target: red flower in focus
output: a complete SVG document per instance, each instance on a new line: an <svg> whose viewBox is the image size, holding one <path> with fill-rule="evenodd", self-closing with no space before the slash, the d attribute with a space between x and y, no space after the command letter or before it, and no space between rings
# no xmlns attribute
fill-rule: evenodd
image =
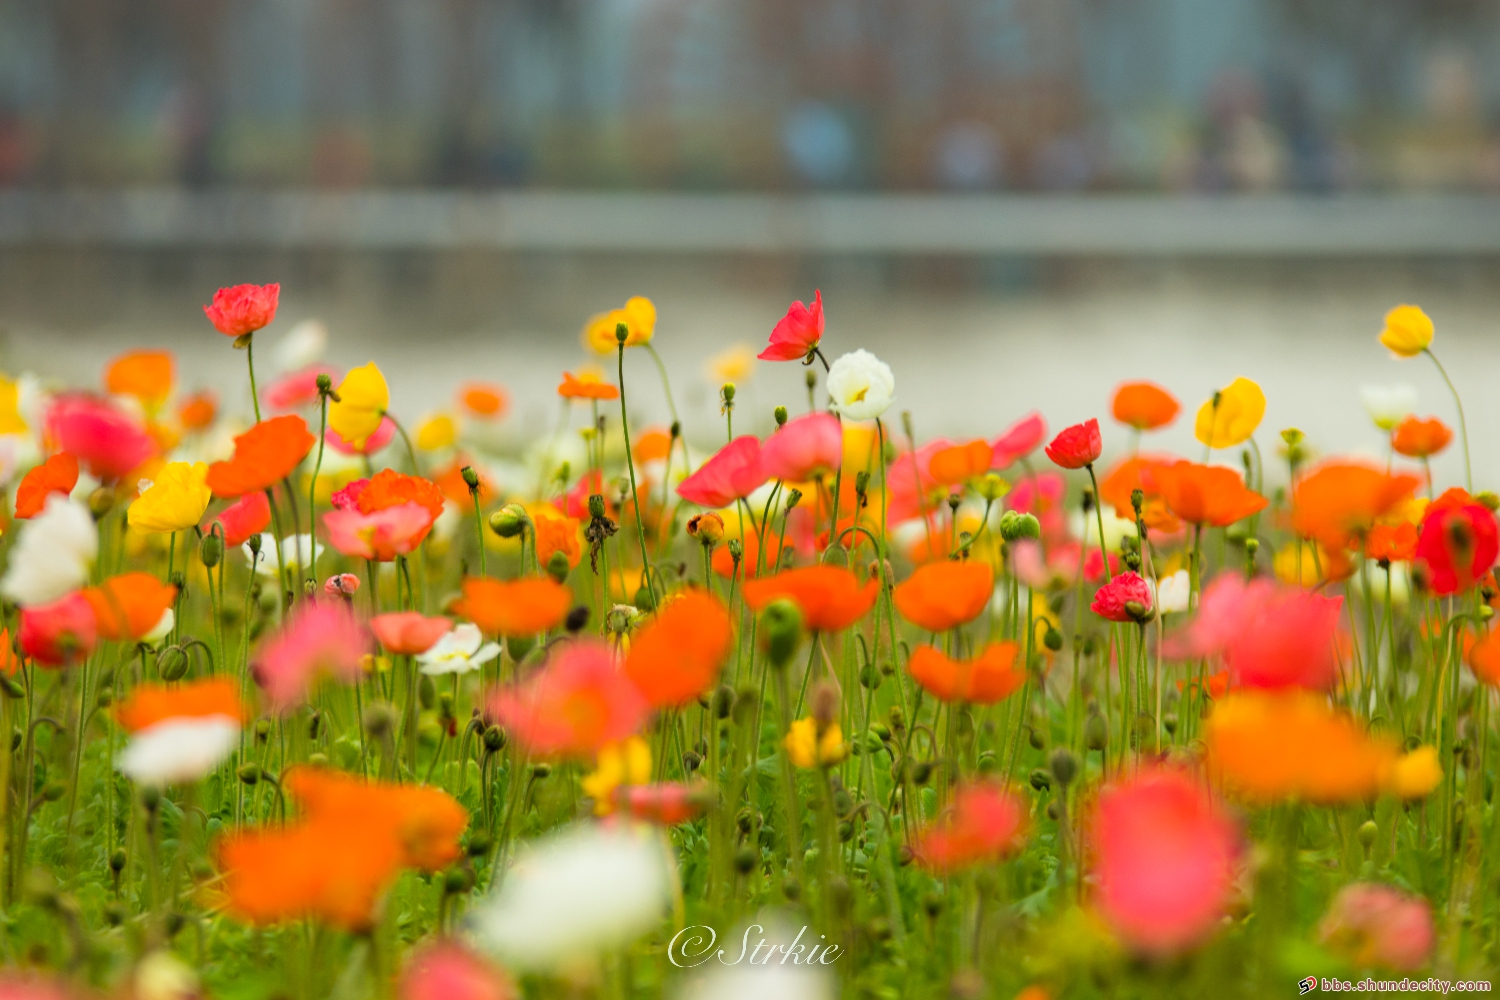
<svg viewBox="0 0 1500 1000"><path fill-rule="evenodd" d="M1047 456L1057 465L1066 469L1078 469L1090 466L1101 455L1102 441L1097 419L1091 418L1084 422L1067 428L1060 432L1045 449Z"/></svg>
<svg viewBox="0 0 1500 1000"><path fill-rule="evenodd" d="M829 413L817 412L797 417L781 427L762 444L759 458L760 468L766 477L792 483L809 481L817 476L833 472L840 466L843 452L842 432L839 418Z"/></svg>
<svg viewBox="0 0 1500 1000"><path fill-rule="evenodd" d="M504 689L491 700L491 712L512 734L521 748L534 755L591 758L606 744L633 736L644 722L650 707L632 682L619 670L609 647L595 640L571 640L556 648L547 664L521 687Z"/></svg>
<svg viewBox="0 0 1500 1000"><path fill-rule="evenodd" d="M1500 551L1500 528L1493 513L1460 488L1447 491L1429 505L1420 526L1415 558L1423 569L1426 585L1438 596L1447 596L1469 590L1493 566Z"/></svg>
<svg viewBox="0 0 1500 1000"><path fill-rule="evenodd" d="M208 470L207 483L215 495L222 497L235 497L268 489L290 475L307 455L316 439L309 431L302 417L295 415L285 415L260 422L234 439L235 448L234 455L230 460L213 463Z"/></svg>
<svg viewBox="0 0 1500 1000"><path fill-rule="evenodd" d="M18 638L23 654L41 665L49 667L66 667L82 661L93 649L97 640L97 626L92 603L80 592L75 592L49 604L21 609Z"/></svg>
<svg viewBox="0 0 1500 1000"><path fill-rule="evenodd" d="M29 519L42 511L48 497L55 493L65 496L70 494L76 485L79 475L79 464L76 457L66 452L61 452L50 457L43 463L29 470L18 485L15 498L15 516L20 519Z"/></svg>
<svg viewBox="0 0 1500 1000"><path fill-rule="evenodd" d="M1180 404L1172 394L1160 386L1150 381L1122 383L1116 390L1111 402L1112 414L1116 420L1139 431L1153 430L1169 425L1180 412Z"/></svg>
<svg viewBox="0 0 1500 1000"><path fill-rule="evenodd" d="M1241 839L1235 826L1198 782L1176 770L1148 768L1122 783L1107 787L1100 795L1090 828L1098 890L1094 899L1105 918L1125 941L1140 951L1155 955L1173 954L1206 938L1219 922L1231 894Z"/></svg>
<svg viewBox="0 0 1500 1000"><path fill-rule="evenodd" d="M1015 666L1018 650L1016 642L991 642L978 656L970 660L954 660L933 646L920 646L911 652L907 667L913 678L932 695L943 701L976 704L992 704L1002 700L1021 687L1026 679L1025 670Z"/></svg>
<svg viewBox="0 0 1500 1000"><path fill-rule="evenodd" d="M219 514L216 519L223 528L225 547L236 547L244 544L251 536L259 534L267 529L271 523L272 518L269 500L263 492L246 493Z"/></svg>
<svg viewBox="0 0 1500 1000"><path fill-rule="evenodd" d="M273 322L278 306L280 285L276 284L262 286L244 284L220 289L215 293L212 304L204 307L204 312L216 329L227 336L238 337L261 329Z"/></svg>
<svg viewBox="0 0 1500 1000"><path fill-rule="evenodd" d="M117 481L138 468L157 452L156 441L137 421L108 402L85 395L59 396L49 408L46 419L47 438L54 449L72 454L94 477L104 481Z"/></svg>
<svg viewBox="0 0 1500 1000"><path fill-rule="evenodd" d="M1027 826L1025 808L1014 794L996 783L976 783L957 787L951 811L936 823L919 832L912 850L922 866L939 874L948 874L976 864L995 861L1020 848Z"/></svg>
<svg viewBox="0 0 1500 1000"><path fill-rule="evenodd" d="M1414 558L1418 539L1417 526L1408 522L1401 522L1397 524L1378 524L1372 527L1365 540L1365 553L1368 558L1390 562L1410 561Z"/></svg>
<svg viewBox="0 0 1500 1000"><path fill-rule="evenodd" d="M1014 423L993 442L992 469L1002 469L1028 456L1045 440L1047 427L1044 419L1038 412L1032 412Z"/></svg>
<svg viewBox="0 0 1500 1000"><path fill-rule="evenodd" d="M684 499L705 508L723 508L748 495L765 483L768 477L762 468L760 459L762 448L757 438L752 435L744 435L733 440L678 485L677 492ZM590 489L598 480L597 473L590 473L596 478L590 481Z"/></svg>
<svg viewBox="0 0 1500 1000"><path fill-rule="evenodd" d="M1452 440L1453 432L1440 420L1435 417L1421 419L1411 414L1392 430L1391 443L1394 451L1404 456L1421 459L1440 453Z"/></svg>
<svg viewBox="0 0 1500 1000"><path fill-rule="evenodd" d="M806 628L828 632L841 631L862 618L873 606L878 595L879 581L872 577L862 587L854 573L841 567L819 565L785 571L759 579L746 581L743 592L746 602L757 612L776 599L787 598L799 606Z"/></svg>
<svg viewBox="0 0 1500 1000"><path fill-rule="evenodd" d="M1390 886L1372 883L1354 883L1341 888L1319 925L1319 939L1359 968L1378 967L1399 972L1414 972L1426 966L1432 955L1436 938L1431 908L1426 900Z"/></svg>
<svg viewBox="0 0 1500 1000"><path fill-rule="evenodd" d="M893 599L902 617L928 632L942 632L973 620L981 614L994 594L994 570L990 564L977 560L963 562L943 561L920 566L909 578L894 588Z"/></svg>
<svg viewBox="0 0 1500 1000"><path fill-rule="evenodd" d="M1117 576L1097 591L1090 609L1110 621L1142 623L1151 619L1154 612L1154 604L1150 584L1135 572L1126 572Z"/></svg>
<svg viewBox="0 0 1500 1000"><path fill-rule="evenodd" d="M824 316L820 290L815 290L815 297L810 307L799 300L792 304L785 315L773 328L767 348L758 355L758 359L776 361L802 360L818 347L824 331Z"/></svg>
<svg viewBox="0 0 1500 1000"><path fill-rule="evenodd" d="M669 600L653 620L634 635L624 665L624 671L653 707L682 706L695 699L713 684L733 647L734 631L729 614L717 597L701 590L689 590Z"/></svg>

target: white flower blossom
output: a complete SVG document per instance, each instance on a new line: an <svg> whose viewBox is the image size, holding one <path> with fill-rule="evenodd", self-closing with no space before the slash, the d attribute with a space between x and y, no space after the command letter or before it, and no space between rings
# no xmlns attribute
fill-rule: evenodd
<svg viewBox="0 0 1500 1000"><path fill-rule="evenodd" d="M1155 603L1159 613L1175 613L1187 611L1189 606L1190 592L1190 578L1187 569L1181 569L1160 579L1156 585Z"/></svg>
<svg viewBox="0 0 1500 1000"><path fill-rule="evenodd" d="M272 360L280 372L291 372L306 368L322 359L328 343L328 328L320 320L308 319L295 324L272 348Z"/></svg>
<svg viewBox="0 0 1500 1000"><path fill-rule="evenodd" d="M90 569L98 554L98 536L94 520L85 505L55 493L47 499L43 510L24 524L9 560L9 567L0 585L0 594L24 607L50 603L78 589L88 582Z"/></svg>
<svg viewBox="0 0 1500 1000"><path fill-rule="evenodd" d="M832 365L826 379L827 389L834 409L844 418L854 420L869 420L877 418L889 407L893 399L895 384L893 373L887 365L870 352L860 349L839 357Z"/></svg>
<svg viewBox="0 0 1500 1000"><path fill-rule="evenodd" d="M1418 393L1414 387L1404 384L1395 384L1386 386L1365 385L1360 389L1365 408L1377 428L1389 432L1403 420L1414 413L1418 404Z"/></svg>
<svg viewBox="0 0 1500 1000"><path fill-rule="evenodd" d="M274 578L280 575L282 560L289 566L295 569L299 562L304 570L311 568L312 552L312 538L310 534L291 535L281 541L279 560L274 534L264 533L260 536L261 550L257 558L246 541L241 547L247 561L254 559L257 572L269 578ZM326 551L326 547L320 546L319 550L320 556Z"/></svg>
<svg viewBox="0 0 1500 1000"><path fill-rule="evenodd" d="M479 627L472 623L462 623L442 636L432 647L417 657L421 672L428 675L461 674L470 672L499 656L500 648L496 642L482 643L482 637Z"/></svg>
<svg viewBox="0 0 1500 1000"><path fill-rule="evenodd" d="M212 772L237 748L240 734L240 721L225 715L167 718L135 733L120 755L118 765L119 771L138 784L158 785L193 782Z"/></svg>

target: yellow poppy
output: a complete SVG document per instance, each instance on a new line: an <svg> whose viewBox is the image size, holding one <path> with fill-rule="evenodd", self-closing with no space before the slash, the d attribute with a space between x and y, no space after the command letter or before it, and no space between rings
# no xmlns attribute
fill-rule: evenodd
<svg viewBox="0 0 1500 1000"><path fill-rule="evenodd" d="M426 451L436 451L451 447L455 444L457 436L456 423L450 415L441 413L432 416L423 421L416 430L415 443L417 448Z"/></svg>
<svg viewBox="0 0 1500 1000"><path fill-rule="evenodd" d="M386 380L373 361L350 371L336 389L340 400L329 405L328 425L354 448L362 448L379 427L389 405L389 390Z"/></svg>
<svg viewBox="0 0 1500 1000"><path fill-rule="evenodd" d="M1443 772L1436 750L1433 746L1421 746L1399 757L1393 766L1390 782L1391 790L1401 799L1416 799L1426 797L1442 782Z"/></svg>
<svg viewBox="0 0 1500 1000"><path fill-rule="evenodd" d="M608 744L600 749L594 771L580 781L584 793L593 799L596 815L607 815L615 810L614 793L621 785L641 785L651 782L652 758L648 743L637 735L623 741Z"/></svg>
<svg viewBox="0 0 1500 1000"><path fill-rule="evenodd" d="M161 468L152 484L129 507L127 519L131 528L144 533L168 533L194 527L202 517L212 497L212 492L206 482L208 467L206 463L171 462Z"/></svg>
<svg viewBox="0 0 1500 1000"><path fill-rule="evenodd" d="M591 317L585 326L583 340L585 346L602 355L614 354L618 347L617 330L618 324L625 324L628 330L625 347L648 344L652 338L656 321L656 309L651 300L637 295L628 300L623 308L611 310Z"/></svg>
<svg viewBox="0 0 1500 1000"><path fill-rule="evenodd" d="M847 750L842 738L841 727L836 723L830 723L819 736L816 720L811 716L792 722L784 742L793 764L800 768L810 768L835 764L843 760Z"/></svg>
<svg viewBox="0 0 1500 1000"><path fill-rule="evenodd" d="M1242 377L1236 379L1217 394L1217 405L1214 398L1207 400L1198 411L1195 426L1195 435L1200 442L1217 449L1232 447L1244 442L1253 434L1264 416L1266 404L1265 396L1259 385L1251 380Z"/></svg>
<svg viewBox="0 0 1500 1000"><path fill-rule="evenodd" d="M1406 358L1415 357L1428 348L1433 339L1435 331L1433 321L1420 307L1401 303L1386 314L1384 328L1378 339L1396 356Z"/></svg>
<svg viewBox="0 0 1500 1000"><path fill-rule="evenodd" d="M0 434L19 434L28 431L28 426L19 413L19 387L15 381L0 374Z"/></svg>

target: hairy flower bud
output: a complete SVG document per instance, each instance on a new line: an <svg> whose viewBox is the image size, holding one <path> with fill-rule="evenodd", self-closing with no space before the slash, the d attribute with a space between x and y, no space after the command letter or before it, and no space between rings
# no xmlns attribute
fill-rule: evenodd
<svg viewBox="0 0 1500 1000"><path fill-rule="evenodd" d="M520 535L531 521L523 506L517 503L508 503L489 517L489 526L496 535L502 538L511 538ZM590 503L592 508L592 497Z"/></svg>
<svg viewBox="0 0 1500 1000"><path fill-rule="evenodd" d="M761 614L762 646L772 666L779 669L785 667L792 656L801 645L803 629L801 611L794 602L784 599L779 599L768 604Z"/></svg>

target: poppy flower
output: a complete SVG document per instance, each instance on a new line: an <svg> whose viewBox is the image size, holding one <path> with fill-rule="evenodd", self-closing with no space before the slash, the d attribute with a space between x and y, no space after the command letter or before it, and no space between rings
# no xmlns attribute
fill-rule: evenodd
<svg viewBox="0 0 1500 1000"><path fill-rule="evenodd" d="M171 392L174 374L174 360L171 352L159 350L135 350L119 356L108 365L105 377L106 390L111 394L129 396L137 399L148 414L155 413Z"/></svg>
<svg viewBox="0 0 1500 1000"><path fill-rule="evenodd" d="M141 784L160 785L195 781L212 772L237 748L241 726L250 713L239 697L237 682L221 676L177 685L141 684L134 689L129 698L115 710L115 717L132 738L120 757L119 768L129 779Z"/></svg>
<svg viewBox="0 0 1500 1000"><path fill-rule="evenodd" d="M636 296L628 299L623 308L612 310L592 316L584 327L583 345L602 355L614 355L619 347L617 329L623 323L628 331L624 346L631 347L648 344L653 336L657 318L655 305L648 297Z"/></svg>
<svg viewBox="0 0 1500 1000"><path fill-rule="evenodd" d="M682 824L704 813L713 798L706 789L675 782L660 782L649 784L623 785L614 792L615 803L619 810L634 819L666 827Z"/></svg>
<svg viewBox="0 0 1500 1000"><path fill-rule="evenodd" d="M1102 915L1124 941L1140 952L1157 956L1173 955L1205 939L1220 923L1232 893L1241 846L1239 830L1198 781L1174 769L1150 767L1102 790L1089 825L1096 883L1094 901Z"/></svg>
<svg viewBox="0 0 1500 1000"><path fill-rule="evenodd" d="M1418 391L1410 385L1395 384L1386 386L1366 385L1361 388L1361 398L1368 414L1376 427L1388 433L1415 411L1418 401Z"/></svg>
<svg viewBox="0 0 1500 1000"><path fill-rule="evenodd" d="M848 627L864 616L873 606L878 595L879 581L872 577L862 587L854 573L842 567L820 565L788 570L744 583L744 599L757 613L773 601L783 598L791 600L800 610L806 627L817 631L836 632Z"/></svg>
<svg viewBox="0 0 1500 1000"><path fill-rule="evenodd" d="M252 662L253 675L278 711L285 711L304 700L314 682L324 674L342 682L354 682L361 676L361 660L369 650L369 633L342 600L304 601L294 608L279 631L261 645Z"/></svg>
<svg viewBox="0 0 1500 1000"><path fill-rule="evenodd" d="M1031 454L1046 439L1047 425L1040 413L1033 411L1009 427L992 443L993 453L991 469L1003 469Z"/></svg>
<svg viewBox="0 0 1500 1000"><path fill-rule="evenodd" d="M976 704L992 704L1002 700L1021 687L1027 678L1025 670L1016 666L1018 648L1015 642L992 642L977 656L969 660L954 660L932 645L922 645L912 651L907 667L913 678L933 696L943 701Z"/></svg>
<svg viewBox="0 0 1500 1000"><path fill-rule="evenodd" d="M527 752L535 755L592 758L606 745L634 735L643 725L650 706L633 683L620 671L608 646L594 640L570 640L556 648L545 666L520 687L504 689L491 700L491 712Z"/></svg>
<svg viewBox="0 0 1500 1000"><path fill-rule="evenodd" d="M1143 454L1124 458L1100 479L1099 492L1101 500L1113 508L1117 517L1128 520L1136 518L1131 496L1138 488L1142 493L1141 519L1151 531L1165 535L1174 534L1182 529L1182 521L1169 508L1159 489L1157 471L1175 465L1179 460L1172 456Z"/></svg>
<svg viewBox="0 0 1500 1000"><path fill-rule="evenodd" d="M711 509L726 507L749 495L766 482L768 475L764 470L761 461L762 448L758 439L751 435L743 435L730 442L677 486L678 495L689 502Z"/></svg>
<svg viewBox="0 0 1500 1000"><path fill-rule="evenodd" d="M1420 307L1401 303L1386 314L1383 329L1379 337L1380 343L1388 348L1394 356L1404 358L1414 357L1427 350L1434 337L1435 329L1433 321Z"/></svg>
<svg viewBox="0 0 1500 1000"><path fill-rule="evenodd" d="M581 779L580 786L584 793L594 801L594 814L603 816L612 814L616 808L615 795L620 788L647 784L652 778L652 758L650 745L639 736L631 736L621 741L604 745L597 754L594 770Z"/></svg>
<svg viewBox="0 0 1500 1000"><path fill-rule="evenodd" d="M94 610L98 636L115 641L139 641L157 629L167 612L173 607L177 594L177 587L159 582L152 574L131 572L110 578L100 585L82 592Z"/></svg>
<svg viewBox="0 0 1500 1000"><path fill-rule="evenodd" d="M1292 526L1297 535L1318 541L1329 549L1344 550L1370 531L1376 522L1384 518L1410 497L1419 485L1418 478L1407 474L1391 475L1382 470L1360 464L1332 461L1323 464L1297 481L1292 492Z"/></svg>
<svg viewBox="0 0 1500 1000"><path fill-rule="evenodd" d="M623 669L653 708L685 705L709 688L714 682L733 647L734 630L728 613L718 598L701 590L688 590L668 600L652 621L633 635Z"/></svg>
<svg viewBox="0 0 1500 1000"><path fill-rule="evenodd" d="M888 409L893 399L895 386L894 376L889 366L868 350L860 349L840 356L831 365L825 381L831 408L847 420L876 420Z"/></svg>
<svg viewBox="0 0 1500 1000"><path fill-rule="evenodd" d="M1099 458L1102 450L1102 441L1097 419L1091 418L1085 422L1066 428L1057 435L1045 450L1048 457L1057 465L1066 469L1078 469L1088 467Z"/></svg>
<svg viewBox="0 0 1500 1000"><path fill-rule="evenodd" d="M840 725L836 722L825 723L811 716L792 722L783 743L794 766L803 769L833 766L843 761L848 755L848 746L844 743Z"/></svg>
<svg viewBox="0 0 1500 1000"><path fill-rule="evenodd" d="M784 317L778 321L770 335L768 346L757 357L762 360L775 361L792 361L805 359L818 347L824 332L825 321L820 289L815 291L815 298L809 306L798 300L792 303Z"/></svg>
<svg viewBox="0 0 1500 1000"><path fill-rule="evenodd" d="M1256 688L1298 687L1319 690L1331 688L1337 680L1339 628L1343 600L1291 587L1280 587L1264 577L1247 582L1237 573L1223 573L1204 589L1196 618L1188 628L1168 638L1163 652L1172 658L1192 659L1222 656L1238 684Z"/></svg>
<svg viewBox="0 0 1500 1000"><path fill-rule="evenodd" d="M85 469L96 478L108 482L118 481L141 466L158 451L156 442L140 423L110 403L96 398L77 394L61 396L54 400L46 414L46 436L53 449L73 454Z"/></svg>
<svg viewBox="0 0 1500 1000"><path fill-rule="evenodd" d="M79 464L76 457L66 452L59 452L26 473L17 488L15 499L15 516L20 519L29 519L41 512L49 495L58 494L67 497L76 486L79 474Z"/></svg>
<svg viewBox="0 0 1500 1000"><path fill-rule="evenodd" d="M397 993L401 1000L513 1000L517 993L508 978L500 967L454 940L441 940L420 947L409 959L399 981Z"/></svg>
<svg viewBox="0 0 1500 1000"><path fill-rule="evenodd" d="M377 615L370 620L370 627L377 639L388 652L397 655L415 655L424 653L453 628L452 622L443 617L429 617L417 612L393 612Z"/></svg>
<svg viewBox="0 0 1500 1000"><path fill-rule="evenodd" d="M554 554L561 551L570 568L577 567L581 560L580 523L579 519L562 515L549 505L537 505L528 512L531 513L537 559L541 566L546 567Z"/></svg>
<svg viewBox="0 0 1500 1000"><path fill-rule="evenodd" d="M994 569L989 563L977 560L959 562L946 560L919 566L909 578L894 588L893 596L896 607L904 618L926 631L942 632L973 620L981 614L994 594Z"/></svg>
<svg viewBox="0 0 1500 1000"><path fill-rule="evenodd" d="M509 396L503 387L495 383L475 382L467 382L460 387L458 396L459 402L466 414L479 419L490 420L497 420L503 417L509 406Z"/></svg>
<svg viewBox="0 0 1500 1000"><path fill-rule="evenodd" d="M831 473L841 465L843 452L842 431L839 418L824 412L814 412L792 419L769 437L760 447L759 466L764 476L790 483L808 482L817 476Z"/></svg>
<svg viewBox="0 0 1500 1000"><path fill-rule="evenodd" d="M217 290L211 304L203 307L205 314L217 330L227 336L238 337L252 333L269 325L274 319L279 301L280 284L257 285L242 284Z"/></svg>
<svg viewBox="0 0 1500 1000"><path fill-rule="evenodd" d="M215 520L223 527L225 548L243 545L252 536L262 533L270 526L272 518L269 500L263 492L252 492L244 495L218 514Z"/></svg>
<svg viewBox="0 0 1500 1000"><path fill-rule="evenodd" d="M432 872L462 857L458 838L467 826L467 811L449 795L435 787L367 781L344 772L304 765L291 766L284 776L284 786L299 805L304 818L311 823L327 823L351 827L360 824L395 841L399 845L400 865Z"/></svg>
<svg viewBox="0 0 1500 1000"><path fill-rule="evenodd" d="M416 657L420 672L432 676L439 676L447 674L467 674L500 656L501 648L497 642L485 642L478 626L471 623L462 623L445 634L431 647Z"/></svg>
<svg viewBox="0 0 1500 1000"><path fill-rule="evenodd" d="M1172 394L1154 382L1147 381L1126 382L1117 387L1111 402L1112 414L1117 421L1140 431L1154 430L1169 425L1181 411L1180 403Z"/></svg>
<svg viewBox="0 0 1500 1000"><path fill-rule="evenodd" d="M1142 475L1151 479L1169 510L1184 521L1192 524L1225 527L1250 516L1265 508L1268 503L1267 499L1246 487L1240 474L1231 468L1180 461L1170 465L1153 467Z"/></svg>
<svg viewBox="0 0 1500 1000"><path fill-rule="evenodd" d="M1405 521L1394 524L1376 524L1370 530L1365 540L1365 553L1368 558L1390 562L1403 562L1412 560L1415 555L1418 538L1417 526Z"/></svg>
<svg viewBox="0 0 1500 1000"><path fill-rule="evenodd" d="M613 400L619 398L619 389L612 384L605 382L597 372L585 371L576 376L568 372L563 372L563 381L559 386L557 391L560 396L567 399Z"/></svg>
<svg viewBox="0 0 1500 1000"><path fill-rule="evenodd" d="M74 592L47 604L21 608L18 641L24 655L45 667L66 667L80 662L91 653L97 641L97 627L93 606L82 593Z"/></svg>
<svg viewBox="0 0 1500 1000"><path fill-rule="evenodd" d="M439 413L421 420L413 435L413 443L417 450L427 452L442 451L453 447L457 439L457 424L453 417L445 413Z"/></svg>
<svg viewBox="0 0 1500 1000"><path fill-rule="evenodd" d="M368 456L377 454L388 446L395 438L397 432L395 421L387 415L381 419L378 428L358 447L330 426L325 433L325 441L328 447L345 456Z"/></svg>
<svg viewBox="0 0 1500 1000"><path fill-rule="evenodd" d="M1386 885L1358 882L1343 887L1335 896L1318 927L1318 937L1325 946L1359 968L1377 967L1395 972L1416 972L1427 965L1433 954L1436 936L1431 907L1425 899Z"/></svg>
<svg viewBox="0 0 1500 1000"><path fill-rule="evenodd" d="M262 421L234 439L235 452L230 460L213 463L209 468L206 481L213 493L221 497L236 497L268 489L290 475L310 451L316 439L308 430L304 419L297 415L286 415Z"/></svg>
<svg viewBox="0 0 1500 1000"><path fill-rule="evenodd" d="M389 388L383 374L373 361L365 365L351 370L337 386L338 400L330 403L328 411L328 426L355 449L362 449L370 437L379 430L390 404Z"/></svg>
<svg viewBox="0 0 1500 1000"><path fill-rule="evenodd" d="M1500 529L1493 512L1473 499L1462 489L1455 488L1447 491L1429 505L1420 527L1415 557L1428 587L1440 597L1467 591L1493 566L1500 551Z"/></svg>
<svg viewBox="0 0 1500 1000"><path fill-rule="evenodd" d="M669 432L658 428L649 428L638 435L633 446L634 461L643 465L664 460L669 456L674 439Z"/></svg>
<svg viewBox="0 0 1500 1000"><path fill-rule="evenodd" d="M464 478L463 470L466 466L472 468L478 479L478 501L482 509L490 505L497 494L495 484L483 470L471 464L465 456L459 455L445 471L434 476L432 481L445 499L466 513L473 514L475 499Z"/></svg>
<svg viewBox="0 0 1500 1000"><path fill-rule="evenodd" d="M511 581L502 581L489 578L467 578L463 584L463 595L453 606L454 613L474 622L489 636L526 637L549 631L561 624L571 605L572 593L569 588L548 578L527 577Z"/></svg>
<svg viewBox="0 0 1500 1000"><path fill-rule="evenodd" d="M432 512L417 502L404 502L367 514L356 509L333 509L322 517L329 544L340 553L349 557L382 562L391 562L399 556L413 552L430 531L433 521Z"/></svg>
<svg viewBox="0 0 1500 1000"><path fill-rule="evenodd" d="M153 482L130 505L127 512L128 524L136 530L145 533L170 533L194 527L199 522L212 499L212 492L206 483L208 468L206 463L169 462L158 471Z"/></svg>
<svg viewBox="0 0 1500 1000"><path fill-rule="evenodd" d="M1155 614L1154 597L1150 584L1137 573L1129 571L1116 576L1097 591L1090 609L1110 621L1144 623Z"/></svg>
<svg viewBox="0 0 1500 1000"><path fill-rule="evenodd" d="M1027 827L1026 808L1011 791L994 782L980 782L958 786L955 790L952 806L937 822L919 831L912 851L922 867L941 875L948 875L974 865L996 861L1020 850Z"/></svg>
<svg viewBox="0 0 1500 1000"><path fill-rule="evenodd" d="M182 400L177 411L178 419L184 429L190 432L203 430L212 425L218 414L218 395L211 390L202 390L191 394Z"/></svg>
<svg viewBox="0 0 1500 1000"><path fill-rule="evenodd" d="M98 530L87 507L64 496L53 494L48 497L41 513L27 521L10 551L5 575L0 581L0 593L23 607L48 604L78 589L89 580L93 564L98 554Z"/></svg>
<svg viewBox="0 0 1500 1000"><path fill-rule="evenodd" d="M266 385L261 392L261 398L266 407L277 412L293 411L312 406L319 401L318 379L326 375L335 385L340 377L339 369L324 365L312 365L282 376Z"/></svg>
<svg viewBox="0 0 1500 1000"><path fill-rule="evenodd" d="M1422 419L1409 415L1395 427L1391 434L1392 449L1397 453L1409 457L1423 459L1442 452L1452 440L1453 432L1437 417Z"/></svg>
<svg viewBox="0 0 1500 1000"><path fill-rule="evenodd" d="M363 513L372 514L385 509L408 503L414 503L424 508L432 521L442 515L444 504L444 497L436 485L423 477L409 475L385 468L368 480L357 496L357 507Z"/></svg>
<svg viewBox="0 0 1500 1000"><path fill-rule="evenodd" d="M984 440L976 440L968 443L943 449L934 454L929 461L929 473L934 482L948 486L959 485L987 473L991 466L994 449Z"/></svg>
<svg viewBox="0 0 1500 1000"><path fill-rule="evenodd" d="M1205 402L1198 411L1195 422L1195 435L1200 442L1212 448L1219 449L1233 447L1249 439L1263 419L1267 401L1260 386L1254 381L1240 377Z"/></svg>

